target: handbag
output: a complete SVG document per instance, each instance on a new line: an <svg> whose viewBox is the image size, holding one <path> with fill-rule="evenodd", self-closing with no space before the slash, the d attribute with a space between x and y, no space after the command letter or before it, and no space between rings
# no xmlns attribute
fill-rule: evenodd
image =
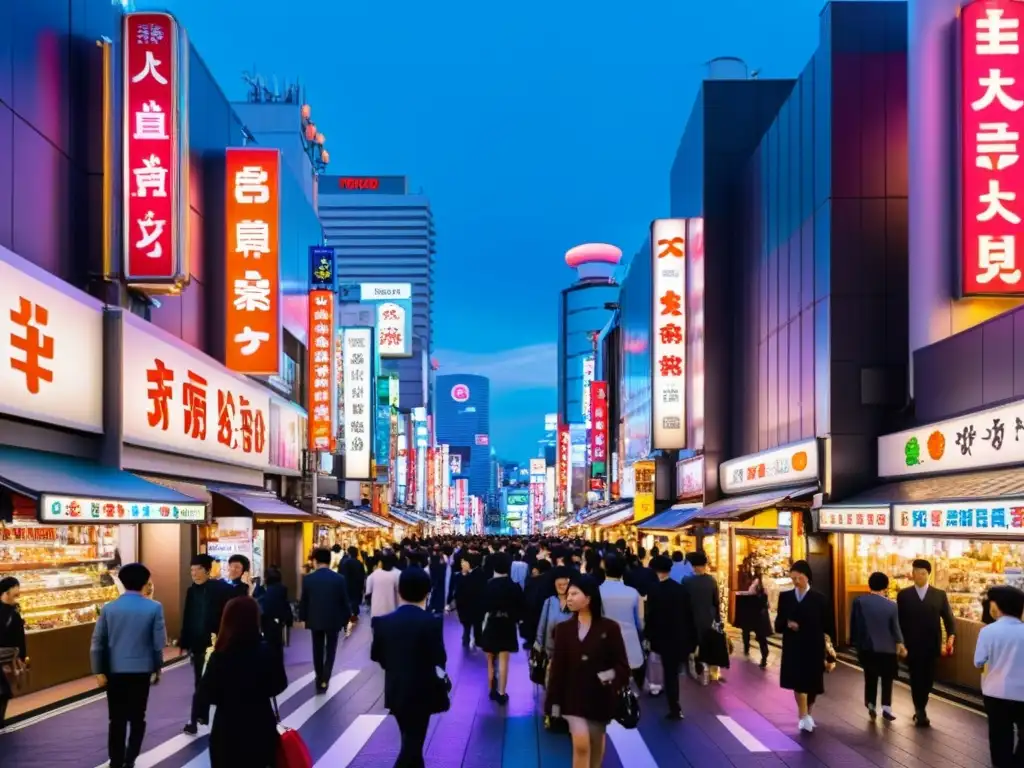
<svg viewBox="0 0 1024 768"><path fill-rule="evenodd" d="M695 660L703 664L728 669L730 666L730 656L729 639L725 634L721 624L716 622L701 636Z"/></svg>
<svg viewBox="0 0 1024 768"><path fill-rule="evenodd" d="M439 714L449 711L451 704L451 700L452 682L446 671L439 667L435 667L435 674L432 679L429 702L431 714Z"/></svg>
<svg viewBox="0 0 1024 768"><path fill-rule="evenodd" d="M633 729L637 728L641 716L639 699L628 684L620 690L617 696L616 707L614 719L617 722L625 729Z"/></svg>
<svg viewBox="0 0 1024 768"><path fill-rule="evenodd" d="M298 731L282 725L277 701L275 696L272 700L273 711L277 725L279 738L276 756L276 768L313 768L314 763L308 748Z"/></svg>
<svg viewBox="0 0 1024 768"><path fill-rule="evenodd" d="M12 694L17 694L28 687L29 672L27 667L20 669L16 666L19 655L18 648L0 647L0 672L6 679Z"/></svg>
<svg viewBox="0 0 1024 768"><path fill-rule="evenodd" d="M825 671L830 673L835 669L837 661L837 655L829 635L825 635L824 639L825 651Z"/></svg>
<svg viewBox="0 0 1024 768"><path fill-rule="evenodd" d="M544 686L546 682L546 678L549 661L547 654L544 649L540 649L534 646L530 651L528 663L529 667L529 678L531 682L537 685Z"/></svg>

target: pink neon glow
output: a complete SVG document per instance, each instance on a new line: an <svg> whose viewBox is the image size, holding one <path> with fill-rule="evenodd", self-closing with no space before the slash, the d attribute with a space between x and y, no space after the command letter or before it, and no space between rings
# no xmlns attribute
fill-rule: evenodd
<svg viewBox="0 0 1024 768"><path fill-rule="evenodd" d="M579 245L567 251L565 255L565 261L568 266L576 268L584 264L595 263L618 264L622 256L621 249L613 245L602 243L588 243Z"/></svg>

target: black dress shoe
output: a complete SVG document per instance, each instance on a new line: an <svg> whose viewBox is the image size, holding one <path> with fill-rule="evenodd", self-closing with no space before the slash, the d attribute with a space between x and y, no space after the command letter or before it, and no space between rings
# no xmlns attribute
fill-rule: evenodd
<svg viewBox="0 0 1024 768"><path fill-rule="evenodd" d="M188 735L196 735L198 732L198 727L197 723L193 722L189 722L183 727L183 732Z"/></svg>
<svg viewBox="0 0 1024 768"><path fill-rule="evenodd" d="M684 714L680 711L671 711L666 714L666 719L669 720L680 721L685 719Z"/></svg>
<svg viewBox="0 0 1024 768"><path fill-rule="evenodd" d="M927 728L931 727L930 721L925 712L919 712L914 714L913 720L916 727L921 728Z"/></svg>

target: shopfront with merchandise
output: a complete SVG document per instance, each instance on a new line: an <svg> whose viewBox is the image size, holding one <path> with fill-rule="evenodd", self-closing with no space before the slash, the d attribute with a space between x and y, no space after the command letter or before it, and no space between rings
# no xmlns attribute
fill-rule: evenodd
<svg viewBox="0 0 1024 768"><path fill-rule="evenodd" d="M866 592L868 576L877 570L890 576L890 597L911 584L912 560L923 558L932 563L932 584L946 591L956 620L957 643L953 655L939 660L938 680L973 689L980 688L980 676L973 664L974 647L983 622L983 599L989 587L1004 584L1024 587L1024 471L1017 467L1024 463L1024 444L1016 439L1014 425L1024 418L1024 402L1017 402L878 438L878 472L884 483L852 498L822 507L818 514L818 530L831 535L836 562L837 616L841 638L848 638L850 605L857 596Z"/></svg>

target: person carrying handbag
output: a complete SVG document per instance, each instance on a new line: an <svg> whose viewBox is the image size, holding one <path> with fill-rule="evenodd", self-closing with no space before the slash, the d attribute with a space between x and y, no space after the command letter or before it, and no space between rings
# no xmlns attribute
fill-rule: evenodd
<svg viewBox="0 0 1024 768"><path fill-rule="evenodd" d="M14 689L27 673L27 655L24 622L18 611L17 602L20 595L20 582L14 577L0 578L0 729L4 725L8 703L13 696Z"/></svg>
<svg viewBox="0 0 1024 768"><path fill-rule="evenodd" d="M710 682L725 682L720 673L721 666L728 666L727 642L722 632L714 628L716 624L721 625L720 596L717 580L707 572L708 560L706 553L699 551L692 554L689 559L695 574L681 582L687 594L692 617L693 636L700 651L692 657L691 674L699 680L702 685L706 685ZM719 639L727 647L724 656L720 653Z"/></svg>

